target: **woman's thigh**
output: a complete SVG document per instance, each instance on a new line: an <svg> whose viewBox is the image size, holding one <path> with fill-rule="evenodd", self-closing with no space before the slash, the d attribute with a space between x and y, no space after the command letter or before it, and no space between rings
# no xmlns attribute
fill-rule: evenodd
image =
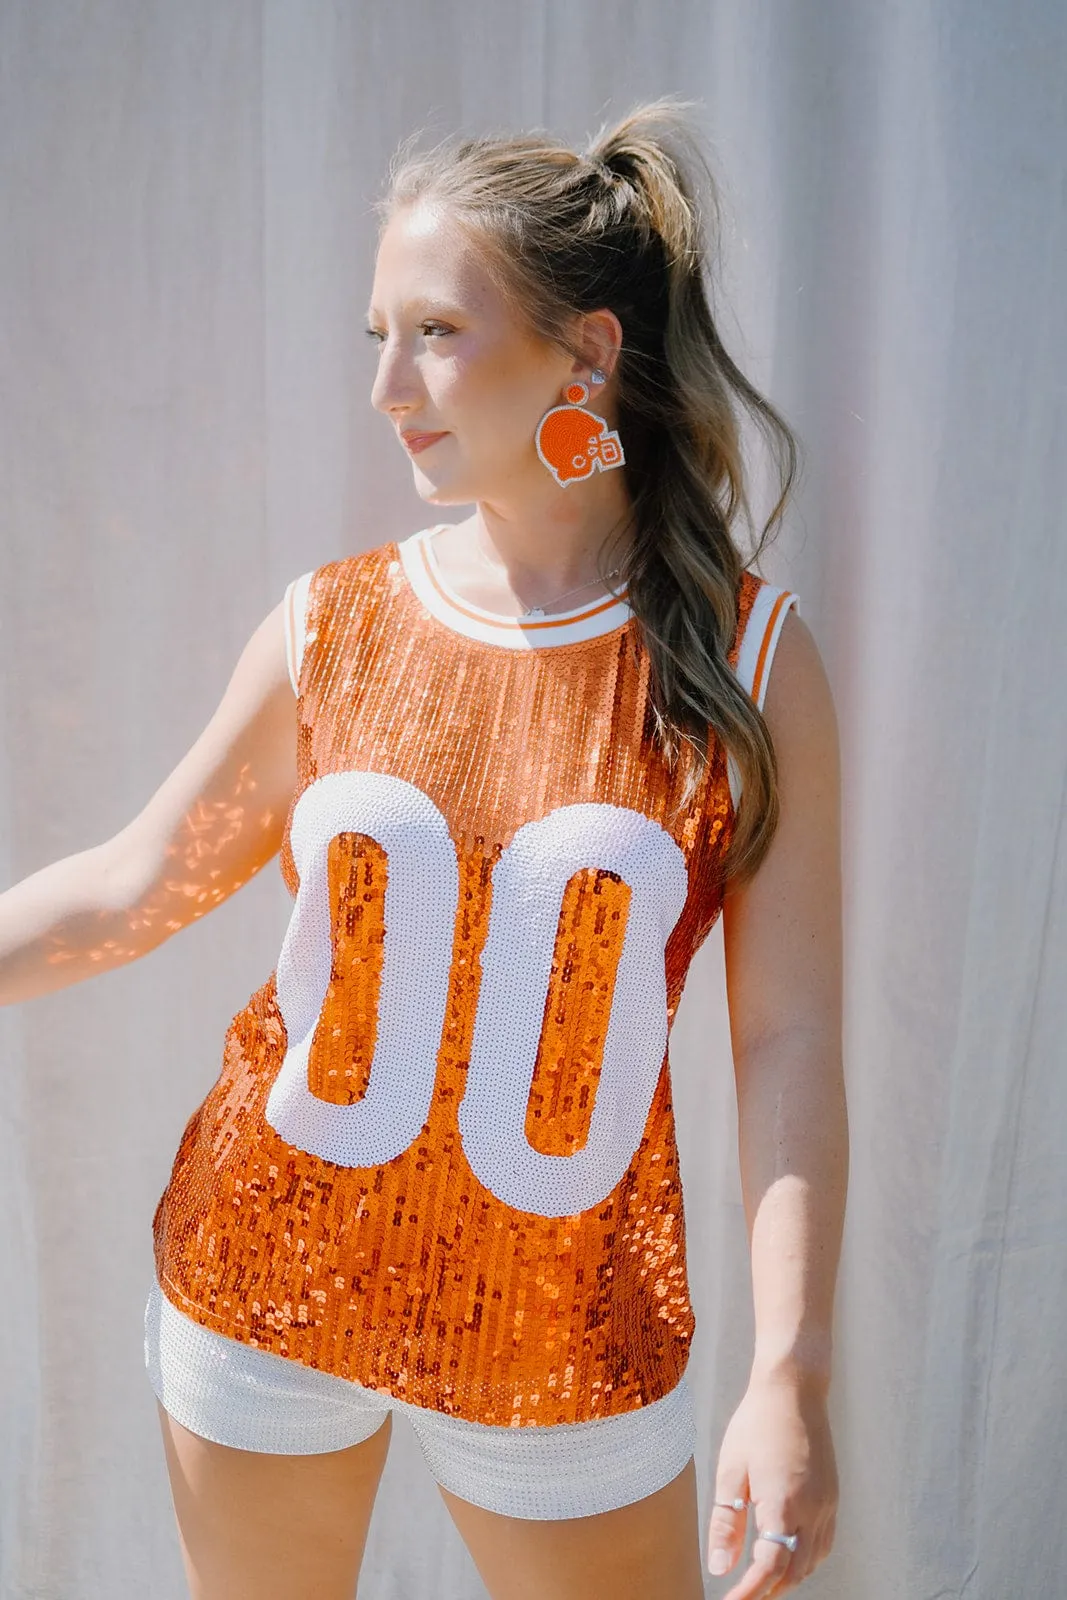
<svg viewBox="0 0 1067 1600"><path fill-rule="evenodd" d="M632 1504L596 1515L551 1521L504 1516L464 1501L438 1484L439 1490L492 1600L624 1600L704 1600L695 1465L692 1458L679 1475L661 1489Z"/></svg>
<svg viewBox="0 0 1067 1600"><path fill-rule="evenodd" d="M171 1418L157 1399L170 1483L191 1600L293 1600L297 1596L326 1600L353 1600L373 1506L391 1435L392 1412L376 1432L360 1444L324 1453L289 1455L240 1450L202 1438Z"/></svg>

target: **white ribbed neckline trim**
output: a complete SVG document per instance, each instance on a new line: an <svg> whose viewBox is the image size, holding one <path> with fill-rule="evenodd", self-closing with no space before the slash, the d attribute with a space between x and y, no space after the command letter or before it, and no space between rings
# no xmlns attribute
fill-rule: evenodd
<svg viewBox="0 0 1067 1600"><path fill-rule="evenodd" d="M452 630L481 642L522 650L538 649L581 642L611 632L626 623L633 614L622 590L620 597L603 596L574 609L536 618L507 617L474 605L460 596L445 582L431 545L432 536L447 523L421 529L396 543L404 572L418 598L437 620Z"/></svg>

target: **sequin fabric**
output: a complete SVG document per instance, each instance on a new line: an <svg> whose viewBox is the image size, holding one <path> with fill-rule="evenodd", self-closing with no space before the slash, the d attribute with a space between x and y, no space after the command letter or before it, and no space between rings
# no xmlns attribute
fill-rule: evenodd
<svg viewBox="0 0 1067 1600"><path fill-rule="evenodd" d="M177 1310L153 1281L145 1307L145 1360L151 1386L166 1411L192 1433L236 1449L265 1454L314 1454L346 1449L371 1437L393 1413L409 1422L434 1480L466 1502L511 1518L560 1520L599 1514L642 1500L675 1479L700 1445L693 1398L684 1375L663 1399L634 1410L571 1425L516 1428L474 1422L406 1402L218 1334Z"/></svg>
<svg viewBox="0 0 1067 1600"><path fill-rule="evenodd" d="M276 967L229 1024L218 1081L188 1121L153 1222L156 1272L165 1295L185 1315L231 1338L450 1416L512 1427L585 1421L646 1407L678 1385L693 1335L669 1064L668 1038L691 960L722 909L715 869L733 821L724 750L719 745L690 805L677 809L685 765L672 773L652 742L648 657L635 618L596 636L548 649L509 650L446 628L418 600L393 542L316 568L309 581L298 699L298 778L278 862L294 906ZM739 591L734 663L761 580L746 572Z"/></svg>

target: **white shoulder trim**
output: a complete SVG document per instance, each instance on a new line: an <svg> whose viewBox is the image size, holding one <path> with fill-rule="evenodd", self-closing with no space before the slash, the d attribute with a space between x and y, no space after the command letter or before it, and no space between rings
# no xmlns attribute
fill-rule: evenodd
<svg viewBox="0 0 1067 1600"><path fill-rule="evenodd" d="M309 586L314 568L291 581L285 589L284 620L287 664L294 693L299 694L299 681L306 639L306 611Z"/></svg>
<svg viewBox="0 0 1067 1600"><path fill-rule="evenodd" d="M738 658L736 676L762 712L764 706L772 663L786 614L791 607L799 612L799 600L794 592L763 583L754 601L746 623ZM741 789L740 776L733 757L729 755L727 765L731 796L735 811L739 802Z"/></svg>

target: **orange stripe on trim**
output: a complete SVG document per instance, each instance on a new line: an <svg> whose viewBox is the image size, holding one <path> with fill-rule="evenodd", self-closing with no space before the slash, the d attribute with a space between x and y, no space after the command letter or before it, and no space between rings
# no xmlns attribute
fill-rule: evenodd
<svg viewBox="0 0 1067 1600"><path fill-rule="evenodd" d="M624 588L618 594L579 612L562 617L544 619L540 621L530 621L518 618L510 619L493 617L468 608L455 600L441 585L433 569L425 541L420 541L420 553L424 569L436 592L449 607L474 621L491 626L498 626L506 629L519 627L525 630L541 629L568 625L586 621L626 599L628 588Z"/></svg>
<svg viewBox="0 0 1067 1600"><path fill-rule="evenodd" d="M752 698L759 704L760 691L769 643L774 631L776 620L784 605L791 602L794 597L790 592L783 592L776 601L773 607L762 639L754 676Z"/></svg>

